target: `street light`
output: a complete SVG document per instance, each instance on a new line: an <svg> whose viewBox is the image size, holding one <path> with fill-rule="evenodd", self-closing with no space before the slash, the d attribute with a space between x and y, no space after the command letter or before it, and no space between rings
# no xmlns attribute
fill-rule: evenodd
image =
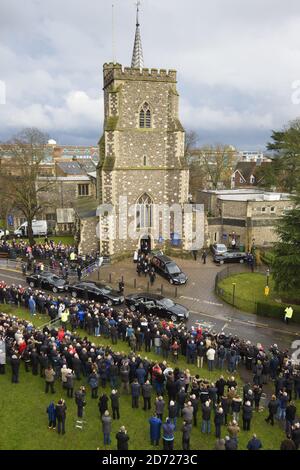
<svg viewBox="0 0 300 470"><path fill-rule="evenodd" d="M266 286L269 287L269 283L270 269L268 268L266 272Z"/></svg>

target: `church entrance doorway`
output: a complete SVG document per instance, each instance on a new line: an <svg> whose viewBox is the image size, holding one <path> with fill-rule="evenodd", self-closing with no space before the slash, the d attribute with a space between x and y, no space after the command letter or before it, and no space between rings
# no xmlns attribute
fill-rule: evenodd
<svg viewBox="0 0 300 470"><path fill-rule="evenodd" d="M142 253L148 254L151 250L151 238L149 235L145 235L141 237L140 242L140 249Z"/></svg>

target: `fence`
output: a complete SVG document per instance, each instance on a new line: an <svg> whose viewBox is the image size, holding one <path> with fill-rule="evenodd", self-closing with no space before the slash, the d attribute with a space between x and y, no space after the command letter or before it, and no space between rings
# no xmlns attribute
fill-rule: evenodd
<svg viewBox="0 0 300 470"><path fill-rule="evenodd" d="M237 293L235 284L233 284L231 292L225 291L222 287L218 286L221 281L231 276L244 273L251 272L263 274L266 276L266 283L267 281L267 276L269 276L270 272L266 266L256 266L252 269L247 266L242 265L234 266L229 266L218 272L215 278L215 291L216 295L222 299L227 303L244 311L248 311L248 312L262 315L261 310L262 312L263 308L258 309L258 305L262 306L262 303L257 301L257 300L254 296L251 300L249 297L247 299L240 297Z"/></svg>
<svg viewBox="0 0 300 470"><path fill-rule="evenodd" d="M232 284L232 291L230 292L224 290L219 284L223 280L231 276L251 271L247 266L239 265L241 266L229 266L218 273L215 278L215 294L227 303L241 310L255 314L259 316L273 318L277 320L283 320L284 315L284 311L287 305L282 304L281 302L277 302L270 300L265 302L260 299L256 299L254 295L252 299L248 298L244 299L238 295L235 284ZM293 311L293 315L292 322L300 323L300 305L292 305ZM267 283L267 276L271 273L266 266L258 266L253 269L253 272L264 274L266 277L266 285Z"/></svg>

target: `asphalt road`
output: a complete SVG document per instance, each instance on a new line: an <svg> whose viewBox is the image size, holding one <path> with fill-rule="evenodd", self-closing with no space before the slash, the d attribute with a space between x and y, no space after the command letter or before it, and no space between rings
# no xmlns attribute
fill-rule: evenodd
<svg viewBox="0 0 300 470"><path fill-rule="evenodd" d="M158 276L153 290L157 291L163 284L164 295L172 298L190 309L189 326L200 324L205 328L218 332L222 331L249 340L254 343L260 343L267 347L272 344L276 343L282 348L291 349L291 345L294 340L300 337L300 331L297 325L285 325L277 321L261 317L239 311L226 304L216 297L213 290L215 274L219 268L211 263L204 266L199 262L193 263L187 261L181 263L182 267L189 276L189 281L187 285L177 289L177 297L175 298L175 289ZM116 265L105 267L100 274L100 280L107 283L110 275L113 285L123 274L125 281L125 293L146 290L147 281L142 278L137 280L136 288L134 288L133 280L136 275L134 268L127 260L116 269ZM20 284L27 287L26 279L20 273L0 269L0 280L4 280L8 284ZM94 279L98 279L98 275L94 274Z"/></svg>

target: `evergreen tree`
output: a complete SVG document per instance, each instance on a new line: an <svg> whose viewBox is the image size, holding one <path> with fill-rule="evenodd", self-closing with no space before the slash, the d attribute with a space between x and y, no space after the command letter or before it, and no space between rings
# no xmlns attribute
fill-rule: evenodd
<svg viewBox="0 0 300 470"><path fill-rule="evenodd" d="M279 238L279 242L275 244L274 251L275 256L272 265L273 275L275 282L275 286L276 290L292 291L300 289L300 189L297 194L293 199L294 204L294 208L286 212L278 224L277 231Z"/></svg>

